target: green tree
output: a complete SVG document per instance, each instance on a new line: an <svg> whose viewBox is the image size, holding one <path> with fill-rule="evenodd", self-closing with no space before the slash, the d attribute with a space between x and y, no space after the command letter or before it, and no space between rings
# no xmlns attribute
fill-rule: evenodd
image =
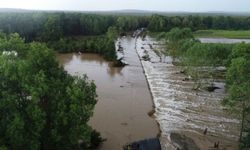
<svg viewBox="0 0 250 150"><path fill-rule="evenodd" d="M17 52L20 57L24 57L22 56L26 55L27 51L27 45L26 47L24 39L21 38L18 33L14 33L7 36L5 35L3 35L2 38L0 36L0 52L2 53L4 51L10 51Z"/></svg>
<svg viewBox="0 0 250 150"><path fill-rule="evenodd" d="M184 40L194 39L192 38L194 38L192 33L191 29L187 28L182 29L176 28L174 28L170 30L166 35L167 47L168 51L173 57L175 60L175 57L179 56L181 52L180 53L181 48L180 48Z"/></svg>
<svg viewBox="0 0 250 150"><path fill-rule="evenodd" d="M249 127L250 123L250 77L249 79L250 73L250 44L240 44L234 49L233 50L231 63L227 71L227 88L229 92L229 96L223 101L225 106L227 106L233 111L240 115L241 120L240 141L240 147L241 149L245 149L250 148L250 131Z"/></svg>
<svg viewBox="0 0 250 150"><path fill-rule="evenodd" d="M119 30L124 31L130 31L135 30L139 27L139 23L137 17L133 16L119 16L117 19L116 24L119 29Z"/></svg>
<svg viewBox="0 0 250 150"><path fill-rule="evenodd" d="M44 25L44 30L42 34L42 39L45 41L55 41L60 39L63 35L63 25L61 21L61 19L59 15L50 15L48 19Z"/></svg>
<svg viewBox="0 0 250 150"><path fill-rule="evenodd" d="M21 57L13 55L0 55L0 130L0 144L1 148L6 148L16 150L36 150L40 149L44 150L65 149L90 149L94 147L93 143L100 144L92 140L94 139L101 141L100 135L95 132L87 123L90 117L93 113L93 109L96 103L96 88L93 82L89 82L86 76L80 77L73 77L65 72L59 65L55 58L54 52L46 47L44 44L34 43L28 45L28 51L24 57Z"/></svg>
<svg viewBox="0 0 250 150"><path fill-rule="evenodd" d="M157 32L162 31L160 32L165 31L166 27L166 22L164 16L156 15L152 15L149 22L148 29L151 31Z"/></svg>
<svg viewBox="0 0 250 150"><path fill-rule="evenodd" d="M191 41L188 41L183 44L182 45L181 49L183 49L182 51L186 50L181 60L183 65L187 66L187 71L193 78L196 84L195 85L194 89L199 89L202 85L199 80L203 78L203 82L204 81L204 77L211 80L207 80L207 81L211 86L212 88L213 84L213 80L215 76L222 76L225 74L224 73L216 71L216 67L221 66L225 66L228 58L230 56L232 49L233 45L231 44L207 43L203 43ZM203 68L205 67L206 69Z"/></svg>
<svg viewBox="0 0 250 150"><path fill-rule="evenodd" d="M186 65L195 66L208 66L212 67L225 66L228 58L230 55L232 51L233 45L231 44L211 43L203 43L198 42L194 43L185 43L189 45L185 46L183 43L182 47L185 47L190 46L187 50L186 48L185 57L185 63Z"/></svg>
<svg viewBox="0 0 250 150"><path fill-rule="evenodd" d="M111 40L116 40L118 38L119 32L118 34L118 29L115 27L109 27L107 33L106 33L108 38Z"/></svg>

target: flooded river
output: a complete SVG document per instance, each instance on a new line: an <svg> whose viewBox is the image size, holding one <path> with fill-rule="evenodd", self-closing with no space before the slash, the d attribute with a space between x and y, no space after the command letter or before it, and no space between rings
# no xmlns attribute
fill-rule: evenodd
<svg viewBox="0 0 250 150"><path fill-rule="evenodd" d="M221 147L230 150L237 149L237 141L239 134L239 121L229 114L221 105L221 101L226 95L224 88L224 81L219 81L215 82L221 89L211 92L203 90L197 91L192 90L194 81L185 80L186 76L181 73L181 68L173 65L170 57L160 56L156 51L164 48L164 44L160 43L149 37L144 39L138 38L138 39L127 37L117 40L123 49L123 53L118 58L124 57L124 61L129 64L122 68L113 67L112 62L108 62L98 55L94 54L62 54L58 55L58 60L71 75L80 75L87 74L90 80L94 80L97 86L98 102L95 108L94 115L90 121L91 126L101 132L101 135L108 140L99 148L102 150L119 150L127 143L156 136L159 131L158 127L154 119L149 117L147 114L155 105L155 120L159 123L161 132L161 145L164 150L173 150L176 143L171 138L171 133L175 133L193 140L201 150L213 149L214 143L219 142ZM176 137L177 143L183 141ZM149 59L144 61L146 54ZM215 43L216 39L210 40ZM206 129L206 135L203 133Z"/></svg>
<svg viewBox="0 0 250 150"><path fill-rule="evenodd" d="M183 69L172 64L172 60L168 57L164 58L159 57L159 50L163 48L162 44L158 44L155 40L147 36L145 39L138 38L136 48L141 59L142 57L142 63L153 97L156 109L155 116L160 125L161 133L161 140L162 148L168 150L175 150L174 146L178 145L180 143L187 146L184 142L190 143L188 145L195 145L190 141L194 141L197 146L202 150L213 149L215 142L220 143L220 148L229 150L233 150L237 149L237 142L239 134L239 120L235 119L235 117L228 113L221 105L221 101L226 95L224 88L224 81L219 80L213 83L221 88L212 93L205 90L197 90L199 91L192 90L194 83L192 80L186 80L187 76L180 72ZM180 135L187 140L182 140L179 138L171 139L172 132ZM147 54L150 59L144 60L143 59ZM156 51L158 51L158 56L156 52ZM195 148L189 148L193 150Z"/></svg>
<svg viewBox="0 0 250 150"><path fill-rule="evenodd" d="M152 110L153 104L152 100L141 64L135 49L135 39L127 37L120 39L121 44L124 49L125 60L129 65L122 68L113 67L112 62L108 62L98 55L94 54L84 54L80 55L76 54L59 54L58 57L59 62L63 65L66 71L73 75L78 75L87 74L90 80L94 80L97 86L98 102L95 108L93 117L91 118L90 123L93 128L100 132L103 138L107 138L107 141L99 148L102 150L120 150L127 143L146 138L156 137L159 132L158 127L154 119L149 117L147 113Z"/></svg>

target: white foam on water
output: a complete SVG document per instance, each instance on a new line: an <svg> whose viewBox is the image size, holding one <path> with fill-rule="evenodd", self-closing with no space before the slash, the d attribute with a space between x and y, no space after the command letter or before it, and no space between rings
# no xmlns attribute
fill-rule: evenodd
<svg viewBox="0 0 250 150"><path fill-rule="evenodd" d="M174 131L181 131L202 132L206 128L214 135L232 140L236 140L238 137L239 125L239 121L224 111L221 105L221 101L226 95L223 90L217 92L197 91L192 90L193 82L191 81L182 81L186 76L180 73L181 69L177 66L173 66L171 57L167 57L165 61L162 61L159 56L154 51L158 49L163 49L162 45L157 45L157 43L154 39L147 37L143 40L139 37L136 41L136 49L141 61L152 95L155 106L155 116L160 126L162 132L161 137L167 139L170 133ZM143 58L146 50L150 60L144 62ZM165 140L162 144L162 147L168 147L169 143ZM223 87L225 84L222 82L217 84Z"/></svg>

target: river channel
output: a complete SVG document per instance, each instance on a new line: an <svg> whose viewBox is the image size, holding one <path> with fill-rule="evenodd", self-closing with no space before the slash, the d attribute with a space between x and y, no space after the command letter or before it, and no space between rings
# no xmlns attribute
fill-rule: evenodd
<svg viewBox="0 0 250 150"><path fill-rule="evenodd" d="M102 150L119 150L127 143L147 138L156 137L159 132L158 126L155 120L146 114L153 109L153 103L144 73L139 59L135 49L135 38L125 37L120 39L121 44L124 49L124 56L128 65L122 68L113 66L112 62L107 61L97 54L84 54L80 55L75 53L65 54L58 54L57 58L59 59L60 64L64 66L65 70L71 74L80 76L86 73L90 80L94 80L97 87L98 101L95 107L94 114L89 123L95 129L101 133L102 137L107 139L100 148Z"/></svg>

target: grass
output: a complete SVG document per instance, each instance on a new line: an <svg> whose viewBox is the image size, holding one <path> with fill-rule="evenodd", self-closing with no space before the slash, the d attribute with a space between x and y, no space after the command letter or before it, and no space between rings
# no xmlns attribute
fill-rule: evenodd
<svg viewBox="0 0 250 150"><path fill-rule="evenodd" d="M197 37L219 37L228 38L245 39L250 39L250 30L199 30L195 32L194 31L194 36Z"/></svg>
<svg viewBox="0 0 250 150"><path fill-rule="evenodd" d="M159 34L163 33L161 32L147 32L147 33L150 37L157 38Z"/></svg>

